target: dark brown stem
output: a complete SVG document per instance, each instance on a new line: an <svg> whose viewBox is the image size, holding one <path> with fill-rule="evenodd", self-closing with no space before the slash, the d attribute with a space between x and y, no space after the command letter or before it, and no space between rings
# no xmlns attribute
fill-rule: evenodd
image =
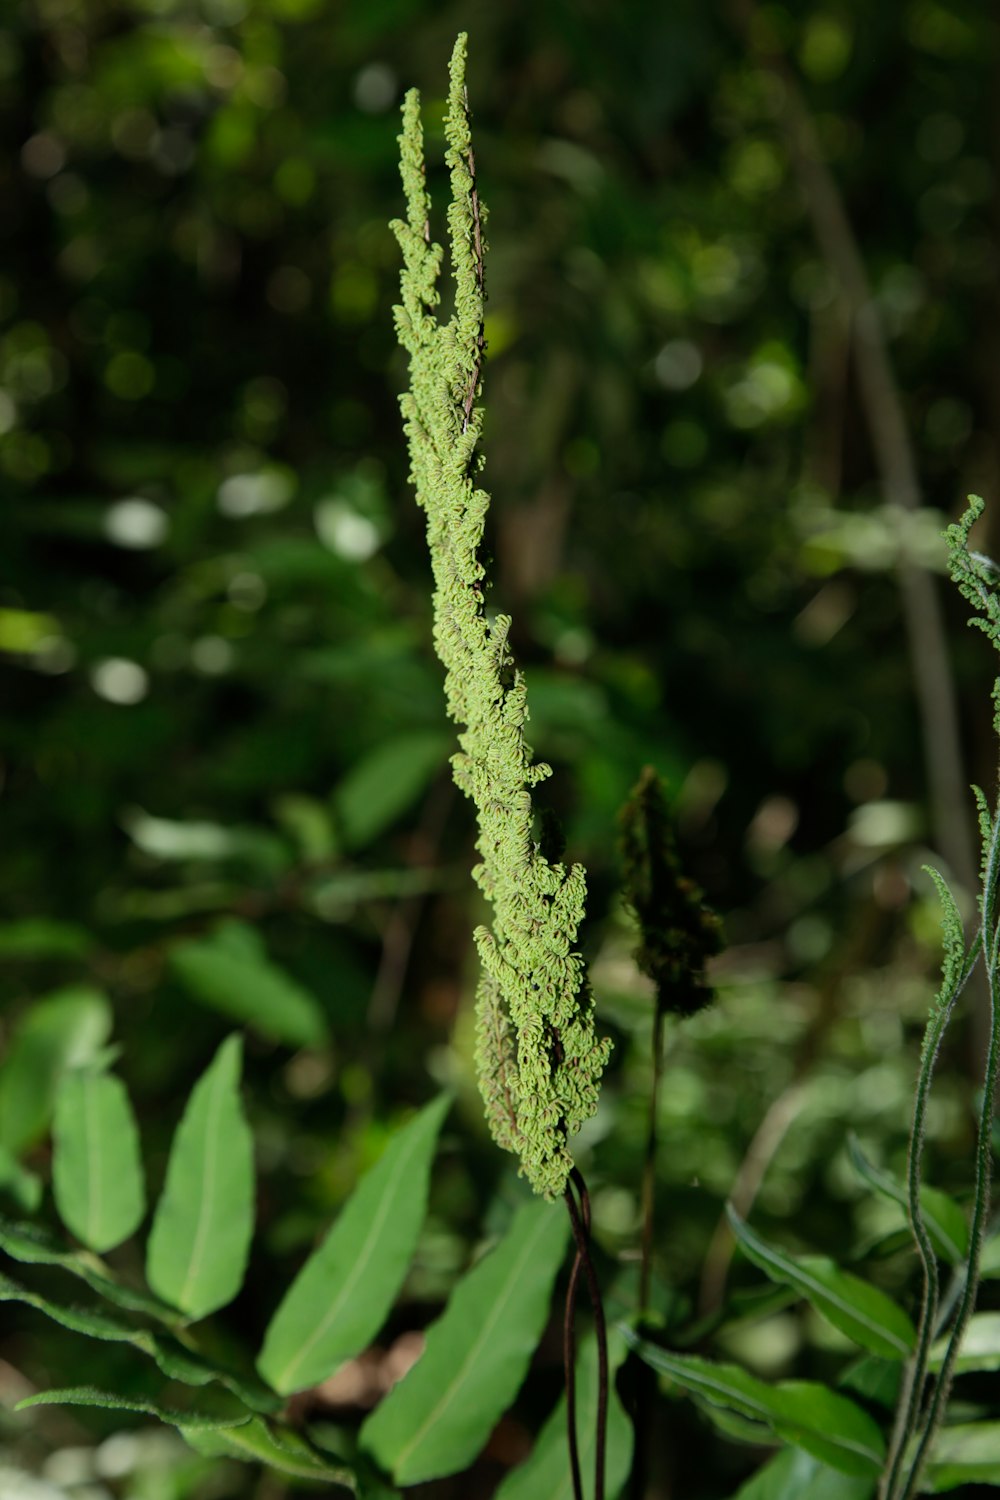
<svg viewBox="0 0 1000 1500"><path fill-rule="evenodd" d="M582 1261L581 1252L577 1248L572 1265L567 1289L564 1314L563 1347L567 1421L567 1435L574 1500L584 1500L582 1485L576 1417L576 1395L575 1362L576 1353L575 1328L576 1302ZM568 1183L565 1192L572 1224L575 1207L572 1198L572 1190Z"/></svg>
<svg viewBox="0 0 1000 1500"><path fill-rule="evenodd" d="M658 1140L658 1099L662 1065L663 1008L657 1003L654 1014L652 1042L652 1054L653 1072L646 1146L642 1183L642 1217L640 1273L638 1307L640 1318L648 1312L654 1237L656 1171L656 1160Z"/></svg>
<svg viewBox="0 0 1000 1500"><path fill-rule="evenodd" d="M607 1412L609 1389L609 1375L606 1324L600 1286L590 1253L590 1227L591 1219L589 1193L581 1173L574 1166L570 1180L581 1200L578 1206L568 1183L565 1196L577 1250L577 1256L587 1282L594 1320L598 1359L598 1394L595 1445L595 1469L594 1500L604 1500L605 1484Z"/></svg>

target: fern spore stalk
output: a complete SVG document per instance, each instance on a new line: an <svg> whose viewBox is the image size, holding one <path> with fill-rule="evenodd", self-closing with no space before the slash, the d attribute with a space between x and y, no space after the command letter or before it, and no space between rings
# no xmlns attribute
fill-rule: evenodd
<svg viewBox="0 0 1000 1500"><path fill-rule="evenodd" d="M447 322L437 317L443 251L432 239L418 93L406 95L400 145L407 218L392 225L403 254L401 305L394 310L399 341L409 355L410 383L401 400L416 499L425 513L434 580L434 641L446 671L447 713L459 724L459 752L451 759L455 781L477 809L479 862L473 875L492 907L492 922L474 933L482 968L477 997L477 1069L490 1129L500 1145L516 1154L534 1190L552 1199L562 1194L573 1165L568 1140L594 1111L610 1043L595 1036L592 1001L583 960L575 946L587 895L584 869L548 860L534 838L533 789L551 773L547 765L535 761L525 737L528 709L525 682L509 648L510 617L487 614L481 554L489 496L476 482L482 470L480 389L484 356L484 274L486 210L478 193L465 84L467 38L462 34L453 51L445 129L451 193L447 224L456 304Z"/></svg>

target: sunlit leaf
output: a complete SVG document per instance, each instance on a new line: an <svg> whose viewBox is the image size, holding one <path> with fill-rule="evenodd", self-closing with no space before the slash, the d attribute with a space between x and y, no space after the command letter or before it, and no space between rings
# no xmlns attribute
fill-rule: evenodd
<svg viewBox="0 0 1000 1500"><path fill-rule="evenodd" d="M474 1458L518 1390L548 1315L552 1285L565 1251L567 1223L557 1206L535 1201L521 1208L501 1242L457 1284L443 1315L427 1330L425 1350L416 1364L383 1401L362 1428L361 1442L401 1486L461 1470Z"/></svg>
<svg viewBox="0 0 1000 1500"><path fill-rule="evenodd" d="M1000 1422L961 1423L944 1428L935 1439L927 1466L921 1479L921 1489L937 1494L971 1484L1000 1486Z"/></svg>
<svg viewBox="0 0 1000 1500"><path fill-rule="evenodd" d="M729 1220L744 1253L774 1281L792 1287L838 1330L871 1352L887 1358L905 1359L915 1343L915 1331L909 1317L884 1293L857 1277L843 1271L825 1257L793 1257L764 1241L729 1207Z"/></svg>
<svg viewBox="0 0 1000 1500"><path fill-rule="evenodd" d="M43 1194L43 1185L40 1177L22 1165L5 1146L0 1146L0 1194L6 1195L19 1209L30 1212L36 1211L41 1202Z"/></svg>
<svg viewBox="0 0 1000 1500"><path fill-rule="evenodd" d="M819 1383L790 1381L769 1385L736 1366L675 1353L641 1339L625 1329L625 1335L641 1359L701 1401L730 1410L751 1421L764 1424L779 1438L800 1448L843 1473L865 1476L878 1475L885 1452L884 1438L876 1422L855 1403Z"/></svg>
<svg viewBox="0 0 1000 1500"><path fill-rule="evenodd" d="M380 1160L355 1189L330 1232L299 1273L270 1322L257 1368L275 1390L286 1393L316 1384L328 1377L339 1365L366 1347L384 1322L407 1271L426 1210L429 1174L438 1133L451 1100L444 1094L429 1105L398 1134Z"/></svg>
<svg viewBox="0 0 1000 1500"><path fill-rule="evenodd" d="M89 1248L100 1253L120 1243L135 1230L144 1212L144 1187L137 1129L126 1090L118 1078L82 1068L64 1077L57 1097L54 1121L53 1191L59 1214L66 1226Z"/></svg>
<svg viewBox="0 0 1000 1500"><path fill-rule="evenodd" d="M973 1371L1000 1371L1000 1312L979 1312L972 1315L964 1331L954 1368L956 1375ZM932 1346L929 1361L930 1370L937 1372L942 1366L949 1339L945 1335Z"/></svg>
<svg viewBox="0 0 1000 1500"><path fill-rule="evenodd" d="M221 1045L214 1060L194 1088L173 1141L164 1190L156 1209L147 1255L147 1275L154 1292L193 1318L199 1318L232 1300L242 1283L253 1225L253 1142L239 1103L241 1041L233 1035Z"/></svg>
<svg viewBox="0 0 1000 1500"><path fill-rule="evenodd" d="M105 996L86 985L63 989L35 1003L26 1013L11 1038L0 1072L0 1144L16 1156L43 1135L49 1123L59 1080L67 1070L87 1064L105 1043L111 1031L111 1011Z"/></svg>

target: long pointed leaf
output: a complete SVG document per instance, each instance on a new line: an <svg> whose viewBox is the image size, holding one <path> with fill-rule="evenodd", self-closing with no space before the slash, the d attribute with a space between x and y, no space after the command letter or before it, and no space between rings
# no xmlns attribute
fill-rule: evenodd
<svg viewBox="0 0 1000 1500"><path fill-rule="evenodd" d="M968 1223L960 1207L943 1192L924 1185L920 1193L921 1208L926 1229L937 1254L951 1265L958 1265L965 1261L968 1250ZM875 1166L865 1154L856 1136L852 1134L848 1139L848 1148L852 1163L858 1173L869 1186L907 1210L907 1190L903 1183L886 1171Z"/></svg>
<svg viewBox="0 0 1000 1500"><path fill-rule="evenodd" d="M268 958L262 945L239 947L241 924L230 923L209 939L186 941L175 945L170 952L171 967L182 983L195 998L239 1022L245 1022L265 1036L296 1047L321 1046L328 1038L328 1026L317 999Z"/></svg>
<svg viewBox="0 0 1000 1500"><path fill-rule="evenodd" d="M1000 1422L963 1423L942 1430L934 1442L929 1461L921 1482L923 1489L936 1493L948 1491L970 1484L1000 1486Z"/></svg>
<svg viewBox="0 0 1000 1500"><path fill-rule="evenodd" d="M885 1358L906 1359L913 1347L916 1335L911 1320L886 1294L857 1277L842 1271L831 1261L823 1257L793 1257L764 1241L729 1207L728 1215L735 1234L746 1255L774 1281L792 1287L834 1326L862 1347Z"/></svg>
<svg viewBox="0 0 1000 1500"><path fill-rule="evenodd" d="M522 1206L501 1243L458 1283L441 1318L428 1330L425 1352L404 1379L392 1390L362 1428L361 1443L402 1486L462 1470L475 1456L520 1386L548 1315L551 1287L565 1251L567 1223L556 1207L542 1201Z"/></svg>
<svg viewBox="0 0 1000 1500"><path fill-rule="evenodd" d="M801 1448L841 1472L865 1476L879 1473L885 1453L884 1438L875 1420L853 1402L822 1385L810 1382L783 1382L769 1386L738 1367L671 1352L639 1338L625 1328L625 1337L643 1360L703 1402L728 1409L749 1420L767 1425L778 1437Z"/></svg>
<svg viewBox="0 0 1000 1500"><path fill-rule="evenodd" d="M72 1249L40 1225L0 1219L0 1248L13 1259L25 1264L40 1264L57 1266L83 1281L113 1304L126 1310L143 1313L173 1328L180 1319L175 1309L146 1292L121 1283L91 1254Z"/></svg>
<svg viewBox="0 0 1000 1500"><path fill-rule="evenodd" d="M250 1421L233 1427L181 1427L182 1435L197 1452L209 1457L228 1456L245 1461L260 1462L279 1472L303 1479L341 1486L353 1494L358 1493L355 1477L347 1467L331 1465L302 1438L290 1429L271 1426L257 1416Z"/></svg>
<svg viewBox="0 0 1000 1500"><path fill-rule="evenodd" d="M564 1394L546 1421L528 1458L505 1477L495 1495L495 1500L573 1500L572 1478L568 1460L566 1402ZM589 1498L593 1493L593 1467L596 1438L597 1356L596 1339L591 1335L582 1346L576 1363L577 1426L584 1494ZM612 1378L609 1395L607 1438L606 1500L616 1500L630 1472L633 1444L632 1425L621 1404ZM609 1336L609 1372L612 1377L628 1352L622 1335L613 1329Z"/></svg>
<svg viewBox="0 0 1000 1500"><path fill-rule="evenodd" d="M0 1143L16 1156L42 1136L48 1125L60 1077L68 1069L86 1064L107 1040L111 1030L111 1011L107 999L99 991L85 986L73 986L38 1001L28 1010L13 1034L0 1073Z"/></svg>
<svg viewBox="0 0 1000 1500"><path fill-rule="evenodd" d="M379 1161L356 1188L331 1231L299 1273L270 1322L258 1364L259 1372L276 1390L284 1394L319 1383L369 1344L386 1318L406 1274L426 1211L429 1176L437 1137L451 1099L444 1094L426 1107L400 1132Z"/></svg>
<svg viewBox="0 0 1000 1500"><path fill-rule="evenodd" d="M147 1275L154 1292L193 1318L199 1318L231 1301L242 1283L253 1225L253 1177L252 1138L240 1107L238 1088L242 1045L238 1036L231 1036L221 1045L214 1060L194 1088L173 1141L164 1190L156 1209L147 1255Z"/></svg>
<svg viewBox="0 0 1000 1500"><path fill-rule="evenodd" d="M66 1226L91 1250L102 1252L122 1242L136 1229L144 1212L144 1189L137 1130L126 1090L116 1077L78 1069L64 1078L57 1095L54 1123L53 1191L59 1214Z"/></svg>
<svg viewBox="0 0 1000 1500"><path fill-rule="evenodd" d="M17 1402L15 1410L22 1410L33 1406L46 1404L97 1407L148 1414L167 1424L187 1429L204 1428L227 1428L240 1425L251 1420L252 1414L239 1409L234 1401L230 1401L217 1412L178 1409L140 1398L105 1392L93 1387L76 1387L40 1392Z"/></svg>

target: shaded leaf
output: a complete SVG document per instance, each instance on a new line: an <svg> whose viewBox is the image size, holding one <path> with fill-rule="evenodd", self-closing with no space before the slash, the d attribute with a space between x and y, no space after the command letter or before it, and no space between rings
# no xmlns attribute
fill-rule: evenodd
<svg viewBox="0 0 1000 1500"><path fill-rule="evenodd" d="M881 1406L890 1411L895 1410L902 1382L902 1369L900 1363L894 1360L885 1360L873 1355L865 1355L860 1357L841 1374L837 1381L838 1387L856 1392L867 1400Z"/></svg>
<svg viewBox="0 0 1000 1500"><path fill-rule="evenodd" d="M176 1310L146 1292L124 1284L114 1278L106 1268L95 1262L94 1257L71 1248L40 1225L15 1222L0 1217L0 1247L13 1259L25 1264L54 1265L81 1279L113 1304L127 1310L143 1313L169 1325L173 1325L179 1320Z"/></svg>
<svg viewBox="0 0 1000 1500"><path fill-rule="evenodd" d="M963 1263L968 1253L969 1233L967 1220L961 1208L942 1191L923 1185L920 1195L921 1206L926 1229L936 1253L950 1264L957 1265ZM870 1162L853 1133L848 1139L848 1147L853 1166L866 1183L884 1196L900 1205L906 1214L908 1208L908 1197L905 1185L894 1176Z"/></svg>
<svg viewBox="0 0 1000 1500"><path fill-rule="evenodd" d="M941 1430L934 1442L921 1482L921 1489L935 1493L945 1492L967 1484L1000 1486L1000 1421L961 1424Z"/></svg>
<svg viewBox="0 0 1000 1500"><path fill-rule="evenodd" d="M775 1455L733 1496L731 1500L868 1500L875 1494L876 1478L844 1474L824 1464L801 1449L788 1448Z"/></svg>
<svg viewBox="0 0 1000 1500"><path fill-rule="evenodd" d="M627 1328L624 1334L641 1359L703 1402L730 1410L751 1421L765 1424L777 1437L802 1449L841 1472L862 1476L878 1475L886 1449L882 1433L872 1418L855 1403L819 1383L790 1381L769 1385L737 1367L692 1356L676 1354L635 1336Z"/></svg>
<svg viewBox="0 0 1000 1500"><path fill-rule="evenodd" d="M421 1111L398 1135L351 1195L335 1225L298 1274L269 1323L257 1369L275 1390L286 1394L318 1383L371 1342L389 1311L406 1274L426 1211L428 1182L438 1133L450 1103L450 1096L442 1095Z"/></svg>
<svg viewBox="0 0 1000 1500"><path fill-rule="evenodd" d="M241 1038L232 1035L225 1041L192 1092L172 1144L164 1190L156 1209L147 1255L147 1275L154 1292L193 1318L199 1318L231 1301L242 1284L253 1226L253 1141L240 1107L239 1090Z"/></svg>
<svg viewBox="0 0 1000 1500"><path fill-rule="evenodd" d="M353 850L364 848L389 827L418 800L437 771L446 765L451 743L449 735L436 730L416 730L394 736L357 761L334 791L333 804L344 845Z"/></svg>
<svg viewBox="0 0 1000 1500"><path fill-rule="evenodd" d="M0 1271L0 1301L15 1301L34 1307L59 1324L73 1331L104 1341L135 1342L138 1332L117 1316L102 1309L64 1306L25 1288Z"/></svg>
<svg viewBox="0 0 1000 1500"><path fill-rule="evenodd" d="M424 1353L403 1380L392 1390L362 1427L361 1442L401 1486L461 1470L474 1458L518 1390L547 1318L552 1285L564 1254L568 1224L557 1208L542 1201L522 1206L501 1242L456 1285L443 1315L428 1330Z"/></svg>
<svg viewBox="0 0 1000 1500"><path fill-rule="evenodd" d="M174 1409L145 1399L101 1391L93 1387L75 1387L41 1392L19 1401L14 1410L20 1410L39 1405L69 1405L95 1407L137 1412L153 1416L164 1423L190 1430L201 1428L235 1427L251 1420L251 1414L238 1409L237 1403L229 1399L217 1412Z"/></svg>
<svg viewBox="0 0 1000 1500"><path fill-rule="evenodd" d="M195 1427L181 1426L182 1435L197 1452L209 1457L228 1456L244 1461L260 1462L280 1472L300 1478L342 1486L354 1494L358 1493L355 1475L345 1466L332 1466L301 1437L288 1428L269 1425L257 1416L248 1421L232 1427Z"/></svg>
<svg viewBox="0 0 1000 1500"><path fill-rule="evenodd" d="M4 1194L20 1209L30 1212L35 1212L41 1203L43 1192L42 1180L37 1174L24 1167L5 1146L0 1145L0 1193Z"/></svg>
<svg viewBox="0 0 1000 1500"><path fill-rule="evenodd" d="M748 1226L730 1206L728 1210L729 1221L745 1254L773 1280L792 1287L838 1330L869 1351L886 1358L905 1359L915 1343L915 1331L909 1317L886 1294L857 1277L842 1271L826 1257L793 1257L767 1243Z"/></svg>
<svg viewBox="0 0 1000 1500"><path fill-rule="evenodd" d="M90 934L80 926L43 917L36 917L0 924L0 959L25 960L60 958L85 958L95 946Z"/></svg>
<svg viewBox="0 0 1000 1500"><path fill-rule="evenodd" d="M240 931L244 924L227 923L210 939L177 943L170 951L170 963L176 976L194 998L237 1021L245 1022L266 1036L295 1047L322 1045L328 1038L327 1024L318 1000L267 958L254 933L252 943L241 940Z"/></svg>
<svg viewBox="0 0 1000 1500"><path fill-rule="evenodd" d="M144 1213L144 1187L137 1129L126 1090L118 1078L88 1070L76 1070L64 1078L57 1095L54 1123L53 1188L56 1205L64 1224L89 1248L102 1253L127 1238L138 1225Z"/></svg>
<svg viewBox="0 0 1000 1500"><path fill-rule="evenodd" d="M34 1004L25 1014L10 1041L0 1073L0 1143L15 1157L43 1135L48 1126L59 1080L68 1069L87 1064L110 1036L112 1021L109 1003L99 991L84 985L61 990Z"/></svg>
<svg viewBox="0 0 1000 1500"><path fill-rule="evenodd" d="M543 1495L546 1500L573 1500L573 1487L567 1452L566 1400L564 1395L550 1414L539 1434L529 1457L506 1476L496 1492L495 1500L535 1500ZM585 1497L593 1494L593 1468L596 1437L597 1381L597 1347L595 1338L591 1336L583 1343L576 1362L577 1426L581 1468ZM631 1468L633 1441L632 1424L621 1405L613 1380L609 1392L607 1439L606 1500L614 1500L623 1487ZM609 1372L612 1376L626 1357L627 1347L620 1333L613 1329L609 1334Z"/></svg>

